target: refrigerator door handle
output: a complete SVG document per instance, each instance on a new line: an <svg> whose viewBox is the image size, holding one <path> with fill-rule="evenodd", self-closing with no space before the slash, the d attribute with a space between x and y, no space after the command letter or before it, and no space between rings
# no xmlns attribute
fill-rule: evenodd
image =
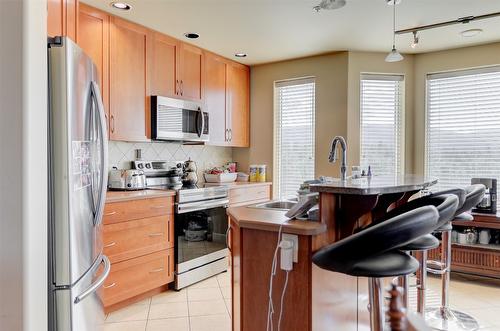
<svg viewBox="0 0 500 331"><path fill-rule="evenodd" d="M107 256L103 255L101 255L101 261L104 265L104 270L101 276L91 285L88 288L75 298L74 303L76 304L80 302L86 298L88 296L100 288L104 283L110 272L111 268L111 264Z"/></svg>
<svg viewBox="0 0 500 331"><path fill-rule="evenodd" d="M102 140L101 159L102 161L100 165L101 180L100 187L100 192L98 197L96 215L95 214L96 220L95 224L97 225L101 224L102 220L102 215L104 210L105 198L107 187L107 175L105 174L108 161L108 156L107 135L105 121L105 116L104 107L102 102L102 98L98 84L94 81L92 81L91 84L93 98L94 98L97 106L98 114L98 119L100 134Z"/></svg>

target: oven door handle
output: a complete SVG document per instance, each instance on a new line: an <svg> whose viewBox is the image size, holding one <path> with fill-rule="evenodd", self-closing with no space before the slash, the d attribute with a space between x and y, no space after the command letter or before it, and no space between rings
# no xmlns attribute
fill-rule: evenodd
<svg viewBox="0 0 500 331"><path fill-rule="evenodd" d="M181 204L177 204L176 210L178 214L186 213L196 211L209 209L213 208L222 207L227 208L227 207L229 203L229 199L219 199L215 201L205 201L189 203Z"/></svg>

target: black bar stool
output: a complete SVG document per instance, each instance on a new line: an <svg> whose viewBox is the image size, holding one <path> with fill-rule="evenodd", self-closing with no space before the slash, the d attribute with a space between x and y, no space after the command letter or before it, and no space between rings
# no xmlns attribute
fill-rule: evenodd
<svg viewBox="0 0 500 331"><path fill-rule="evenodd" d="M450 223L454 216L459 206L459 198L453 194L443 194L439 195L435 194L433 195L425 196L408 202L388 212L384 217L384 220L420 207L429 205L437 208L439 216L436 226L431 232L436 230ZM400 247L399 249L409 254L411 252L413 256L417 258L420 266L416 273L417 275L417 312L424 314L425 310L425 294L427 283L427 274L426 270L427 254L429 250L439 246L439 241L436 237L429 233L404 246ZM403 296L403 304L407 309L409 298L409 274L398 278L398 283L404 289ZM462 195L465 196L465 191L461 191Z"/></svg>
<svg viewBox="0 0 500 331"><path fill-rule="evenodd" d="M435 261L431 260L427 261L427 271L441 276L441 307L428 310L425 315L426 321L431 327L437 330L453 331L456 330L465 331L463 330L471 331L479 329L479 323L471 316L463 312L453 310L449 308L449 289L451 265L451 232L452 228L451 222L447 223L435 231L441 233L441 261ZM482 200L485 192L485 187L481 184L476 184L466 188L464 192L463 202L454 215L454 220L473 220L473 217L468 212ZM459 191L454 189L455 194ZM440 191L434 194L440 194ZM443 192L451 192L449 190Z"/></svg>
<svg viewBox="0 0 500 331"><path fill-rule="evenodd" d="M392 277L414 273L419 265L417 260L405 253L401 252L399 248L432 231L436 226L439 216L437 209L433 206L424 206L410 211L368 228L323 248L313 255L313 262L320 268L353 276L369 278L370 322L372 331L382 331L384 326L384 315L382 311L383 306L380 277Z"/></svg>

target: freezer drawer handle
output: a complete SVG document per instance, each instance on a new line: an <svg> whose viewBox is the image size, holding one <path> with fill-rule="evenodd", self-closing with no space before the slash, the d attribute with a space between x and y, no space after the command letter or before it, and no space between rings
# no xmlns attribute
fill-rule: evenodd
<svg viewBox="0 0 500 331"><path fill-rule="evenodd" d="M159 268L157 269L151 270L150 273L156 273L161 272L165 269L163 268Z"/></svg>
<svg viewBox="0 0 500 331"><path fill-rule="evenodd" d="M104 270L101 276L89 287L79 295L75 298L74 303L76 304L83 300L88 296L94 292L103 285L110 272L111 266L111 264L107 256L103 255L102 254L102 259L101 261L104 265Z"/></svg>
<svg viewBox="0 0 500 331"><path fill-rule="evenodd" d="M103 288L106 289L111 288L117 285L116 284L114 281L112 284L108 285L104 285Z"/></svg>

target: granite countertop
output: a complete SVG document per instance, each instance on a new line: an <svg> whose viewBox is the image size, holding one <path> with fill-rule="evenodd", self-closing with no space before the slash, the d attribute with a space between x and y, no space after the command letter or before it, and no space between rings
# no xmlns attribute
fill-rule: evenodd
<svg viewBox="0 0 500 331"><path fill-rule="evenodd" d="M399 193L423 189L437 183L437 178L407 174L408 175L394 176L375 176L356 179L348 178L345 182L335 178L332 183L318 184L309 185L312 192L318 192L340 194L365 195L375 195L382 194Z"/></svg>
<svg viewBox="0 0 500 331"><path fill-rule="evenodd" d="M146 190L128 191L107 191L106 196L106 203L118 202L125 201L154 198L161 197L166 197L175 196L176 192L173 190L148 189L147 189Z"/></svg>
<svg viewBox="0 0 500 331"><path fill-rule="evenodd" d="M317 235L326 231L326 225L317 221L299 220L289 220L285 215L286 211L278 210L262 209L250 207L234 207L232 208L228 208L227 213L231 218L239 227L244 228L278 232L281 224L283 224L283 232L292 234L303 235Z"/></svg>

